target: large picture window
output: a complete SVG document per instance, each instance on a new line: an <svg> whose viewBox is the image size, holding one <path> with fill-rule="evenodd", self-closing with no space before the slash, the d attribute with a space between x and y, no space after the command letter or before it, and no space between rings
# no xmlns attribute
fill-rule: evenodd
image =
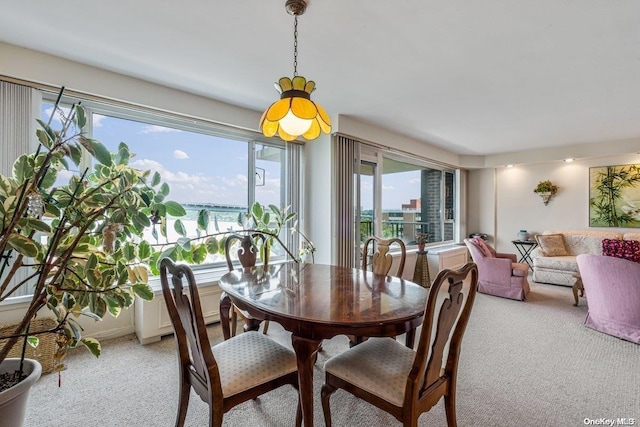
<svg viewBox="0 0 640 427"><path fill-rule="evenodd" d="M116 151L119 144L124 141L135 156L130 162L131 166L158 172L171 189L168 199L181 203L187 212L187 216L181 218L189 237L197 237L197 212L202 209L209 211L210 223L209 234L243 228L239 222L252 204L257 201L264 205L272 204L283 208L296 201L287 199L287 195L298 191L296 184L299 180L284 180L287 155L293 156L293 162L297 162L297 150L288 150L284 142L276 140L262 141L260 135L252 132L225 130L184 119L105 105L89 101L83 101L89 120L88 136L98 140L110 151ZM171 217L167 226L167 236L156 238L150 229L145 237L150 243L156 239L159 244L176 241L179 236L172 225ZM42 118L45 122L50 119L54 103L54 94L44 94L41 112ZM217 254L208 256L206 264L223 264L225 255ZM81 171L65 171L59 174L59 179L67 181L70 175ZM59 118L54 116L52 124L54 128L59 125ZM298 206L291 206L291 211L298 212ZM93 166L86 163L82 168ZM276 258L279 251L274 247Z"/></svg>

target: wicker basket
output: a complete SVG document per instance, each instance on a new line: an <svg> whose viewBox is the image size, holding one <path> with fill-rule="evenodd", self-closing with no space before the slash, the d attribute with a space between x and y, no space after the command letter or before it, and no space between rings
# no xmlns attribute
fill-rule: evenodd
<svg viewBox="0 0 640 427"><path fill-rule="evenodd" d="M26 357L37 360L42 366L42 374L51 373L54 369L54 355L56 351L56 333L45 333L43 334L38 334L39 344L35 349L27 344L26 353ZM42 319L36 319L31 322L30 333L39 332L55 328L58 323L53 319L47 317ZM19 340L10 350L7 357L20 357L22 346L22 340ZM0 328L0 337L13 334L17 325L7 325ZM0 347L3 345L6 340L0 340Z"/></svg>

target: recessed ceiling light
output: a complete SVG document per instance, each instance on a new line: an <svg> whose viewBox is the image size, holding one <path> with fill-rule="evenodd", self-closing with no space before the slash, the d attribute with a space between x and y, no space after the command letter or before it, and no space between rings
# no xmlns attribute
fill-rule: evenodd
<svg viewBox="0 0 640 427"><path fill-rule="evenodd" d="M576 159L572 158L568 158L564 160L565 162L569 163L574 161Z"/></svg>
<svg viewBox="0 0 640 427"><path fill-rule="evenodd" d="M512 164L507 164L506 167L508 168L512 168L515 166Z"/></svg>

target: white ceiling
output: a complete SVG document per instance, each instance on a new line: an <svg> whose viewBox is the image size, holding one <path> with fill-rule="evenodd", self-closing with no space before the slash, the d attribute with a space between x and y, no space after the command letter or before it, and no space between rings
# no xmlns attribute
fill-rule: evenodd
<svg viewBox="0 0 640 427"><path fill-rule="evenodd" d="M298 73L318 83L313 97L333 116L348 115L461 154L485 155L640 137L640 0L439 0L310 0L307 12L299 18ZM54 2L39 0L0 0L0 41L40 51L260 111L278 98L272 84L280 77L293 75L293 17L286 13L283 0L129 0Z"/></svg>

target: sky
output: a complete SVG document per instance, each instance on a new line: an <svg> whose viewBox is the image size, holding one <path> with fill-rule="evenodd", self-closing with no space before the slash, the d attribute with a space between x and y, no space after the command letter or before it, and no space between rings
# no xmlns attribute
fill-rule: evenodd
<svg viewBox="0 0 640 427"><path fill-rule="evenodd" d="M210 203L243 206L248 206L247 193L248 145L246 141L239 141L101 115L93 114L93 138L101 142L111 151L115 151L121 142L125 142L135 155L130 164L135 167L157 171L172 190L168 199L183 203ZM420 197L420 176L418 171L384 174L382 185L382 206L384 210L400 208L412 199ZM265 184L256 188L256 199L264 204L280 204L280 163L269 161L257 160L256 166L264 170ZM373 209L373 181L370 176L363 176L361 188L361 209ZM42 117L47 122L52 110L52 104L43 104ZM61 124L58 119L51 122L55 129ZM68 174L62 173L61 177L68 178Z"/></svg>
<svg viewBox="0 0 640 427"><path fill-rule="evenodd" d="M239 141L106 116L93 114L93 138L101 142L111 151L115 151L121 142L125 142L135 156L130 163L133 167L158 171L171 190L169 199L182 203L211 203L244 206L248 206L247 193L248 145L246 141ZM264 185L257 188L257 197L262 204L272 203L279 204L280 198L280 164L277 162L258 160L256 165L264 170ZM47 121L53 107L49 104L43 107L43 117ZM54 128L59 127L60 121L55 119L52 123Z"/></svg>

